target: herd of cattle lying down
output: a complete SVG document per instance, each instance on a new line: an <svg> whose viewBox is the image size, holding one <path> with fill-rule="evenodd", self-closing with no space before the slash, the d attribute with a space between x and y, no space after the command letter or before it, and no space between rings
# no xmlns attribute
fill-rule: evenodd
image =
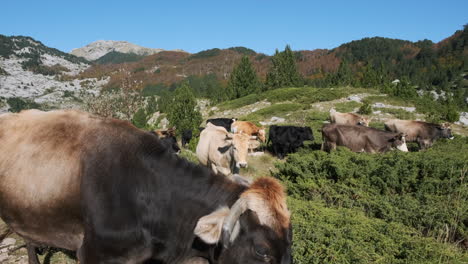
<svg viewBox="0 0 468 264"><path fill-rule="evenodd" d="M173 153L179 151L174 129L149 132L138 129L126 121L103 118L75 110L60 110L45 112L37 110L29 110L18 113L0 114L0 216L9 228L26 240L30 264L39 264L35 249L41 245L75 251L80 263L267 263L292 264L291 248L292 236L290 217L282 184L270 177L261 177L253 181L238 176L239 168L246 167L249 149L255 149L263 142L269 143L274 154L281 158L303 146L305 141L314 139L311 127L270 125L267 142L265 129L250 122L231 119L210 119L200 133L196 154L202 166L193 164ZM437 138L452 138L450 127L417 121L391 120L385 123L386 131L368 127L370 120L352 113L341 113L330 111L330 123L322 126L323 150L330 151L341 145L357 152L384 152L393 149L407 151L406 141L417 142L422 149L430 147ZM182 131L182 146L189 142L193 131Z"/></svg>

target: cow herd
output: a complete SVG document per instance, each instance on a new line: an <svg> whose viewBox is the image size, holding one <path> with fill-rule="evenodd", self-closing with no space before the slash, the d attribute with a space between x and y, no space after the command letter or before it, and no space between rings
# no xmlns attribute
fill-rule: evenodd
<svg viewBox="0 0 468 264"><path fill-rule="evenodd" d="M304 142L315 140L311 127L271 125L266 138L266 129L250 122L227 118L209 119L205 127L201 129L195 153L201 165L195 165L176 155L181 150L177 144L175 128L148 132L136 128L126 121L99 117L75 110L60 110L45 112L33 110L0 115L0 216L9 228L26 240L30 264L39 264L35 251L37 246L49 246L75 251L80 263L200 263L260 263L291 264L292 229L284 191L279 181L269 177L261 177L252 181L239 176L239 169L248 167L248 152L265 143L277 157L282 158L304 146ZM368 127L370 120L352 113L339 113L333 110L329 113L331 123L323 125L321 131L323 139L322 149L328 152L341 145L355 152L385 152L393 149L408 151L406 141L417 142L422 149L430 147L437 138L453 138L448 124L439 125L418 121L390 120L385 123L385 130ZM193 131L188 130L181 133L183 147L192 140Z"/></svg>

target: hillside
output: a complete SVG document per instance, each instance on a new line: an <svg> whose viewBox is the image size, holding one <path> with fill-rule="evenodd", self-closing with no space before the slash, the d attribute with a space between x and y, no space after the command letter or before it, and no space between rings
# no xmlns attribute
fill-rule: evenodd
<svg viewBox="0 0 468 264"><path fill-rule="evenodd" d="M324 87L337 86L374 87L398 79L407 79L420 89L428 90L439 89L456 93L461 98L468 97L468 90L467 73L463 65L468 55L466 45L468 40L466 27L438 44L427 40L415 42L377 37L370 38L349 42L331 50L295 51L297 66L306 83L315 86ZM243 47L237 47L228 49L212 49L193 54L174 52L162 52L131 63L124 63L109 65L94 65L82 75L88 77L111 76L108 88L121 86L125 83L131 83L127 88L141 90L146 87L157 86L169 87L191 76L199 76L214 75L221 84L226 83L232 70L244 55L248 56L261 80L265 80L266 75L271 65L271 57Z"/></svg>
<svg viewBox="0 0 468 264"><path fill-rule="evenodd" d="M426 119L426 115L420 112L419 106L398 98L385 95L374 89L301 87L297 88L281 88L201 108L204 119L212 117L237 117L243 120L250 120L268 127L273 124L307 126L312 128L315 139L299 152L284 160L279 160L268 153L249 157L249 167L241 170L241 174L253 178L268 174L281 179L288 188L288 201L293 217L295 263L303 264L318 263L373 263L383 259L385 263L463 263L468 257L466 249L466 217L467 186L463 179L466 174L466 151L458 151L468 145L468 128L459 124L452 125L457 136L454 140L440 140L429 151L406 153L391 152L386 154L353 153L341 148L331 154L320 151L321 135L318 131L324 123L328 122L328 114L331 107L342 112L355 111L367 101L373 106L371 126L382 128L384 121L391 118L412 119ZM12 254L0 253L2 263L26 263L26 250L20 249ZM50 250L41 259L48 259L53 263L75 263L68 255ZM12 235L8 249L22 245L22 240ZM184 150L182 155L198 162L192 151ZM414 151L414 145L409 147Z"/></svg>
<svg viewBox="0 0 468 264"><path fill-rule="evenodd" d="M17 36L7 37L0 34L0 113L9 109L13 109L11 104L19 105L24 104L31 104L45 109L60 106L76 107L82 103L80 98L97 93L108 81L106 77L98 79L92 78L77 78L78 74L90 67L89 63L85 59L74 56L46 46L40 42L29 37Z"/></svg>

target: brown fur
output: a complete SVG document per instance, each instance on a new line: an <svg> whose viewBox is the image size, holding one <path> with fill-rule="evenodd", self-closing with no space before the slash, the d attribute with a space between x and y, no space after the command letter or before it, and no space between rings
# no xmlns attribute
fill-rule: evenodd
<svg viewBox="0 0 468 264"><path fill-rule="evenodd" d="M112 124L122 125L132 127L128 122L111 119L104 120L86 113L77 111L56 111L44 112L36 110L29 110L14 114L0 115L0 182L0 216L12 229L28 241L73 250L77 250L81 245L83 237L83 229L80 208L80 173L81 169L80 158L90 137L96 137L95 130L98 125L103 122L111 124L105 134L109 136L115 134L112 128ZM127 140L124 136L114 135L123 140Z"/></svg>
<svg viewBox="0 0 468 264"><path fill-rule="evenodd" d="M172 128L165 130L154 130L154 133L160 138L171 137L175 137L176 135L176 131L175 127L172 127Z"/></svg>
<svg viewBox="0 0 468 264"><path fill-rule="evenodd" d="M279 233L290 225L290 213L287 208L285 194L283 186L275 179L270 177L262 177L253 182L249 189L244 192L240 197L245 199L248 204L248 208L256 212L257 213L262 224L269 226Z"/></svg>
<svg viewBox="0 0 468 264"><path fill-rule="evenodd" d="M359 115L354 113L342 113L338 112L333 109L330 112L330 119L331 123L335 123L345 125L360 125L369 126L370 120L370 119Z"/></svg>
<svg viewBox="0 0 468 264"><path fill-rule="evenodd" d="M257 136L260 140L260 141L264 142L266 141L265 134L265 129L262 127L258 127L254 124L252 122L246 121L235 121L231 126L231 130L235 133L244 133L251 136Z"/></svg>

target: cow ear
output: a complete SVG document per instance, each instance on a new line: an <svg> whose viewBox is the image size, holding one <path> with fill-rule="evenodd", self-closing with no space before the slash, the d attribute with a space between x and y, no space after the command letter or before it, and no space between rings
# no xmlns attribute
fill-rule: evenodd
<svg viewBox="0 0 468 264"><path fill-rule="evenodd" d="M215 244L219 241L221 236L224 219L228 216L230 211L228 207L223 207L208 215L201 217L198 221L196 226L194 230L194 234L202 240L208 244Z"/></svg>
<svg viewBox="0 0 468 264"><path fill-rule="evenodd" d="M222 154L226 153L229 149L229 148L232 146L228 145L223 147L218 147L218 151Z"/></svg>

